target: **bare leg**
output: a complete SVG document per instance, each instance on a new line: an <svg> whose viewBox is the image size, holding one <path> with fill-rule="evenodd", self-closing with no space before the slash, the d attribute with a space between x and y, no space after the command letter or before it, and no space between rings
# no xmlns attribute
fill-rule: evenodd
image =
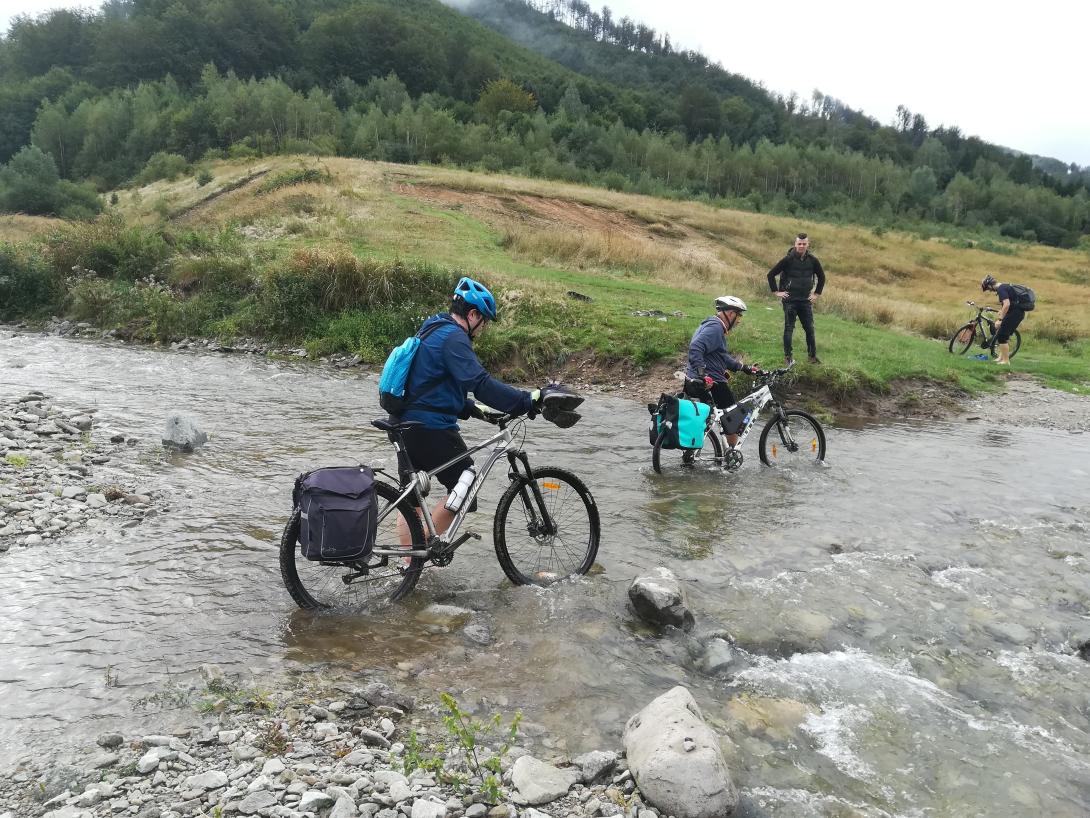
<svg viewBox="0 0 1090 818"><path fill-rule="evenodd" d="M446 497L432 509L432 520L438 534L442 534L448 529L456 514L445 508ZM402 515L398 514L397 527L400 545L405 548L410 548L412 544L409 529ZM423 522L423 516L418 508L417 513ZM405 557L405 563L409 564L409 558ZM425 536L427 532L425 528Z"/></svg>
<svg viewBox="0 0 1090 818"><path fill-rule="evenodd" d="M729 447L733 448L736 446L739 439L739 435L735 434L727 434L726 437Z"/></svg>
<svg viewBox="0 0 1090 818"><path fill-rule="evenodd" d="M998 352L996 364L1009 364L1009 343L1003 343L995 345Z"/></svg>

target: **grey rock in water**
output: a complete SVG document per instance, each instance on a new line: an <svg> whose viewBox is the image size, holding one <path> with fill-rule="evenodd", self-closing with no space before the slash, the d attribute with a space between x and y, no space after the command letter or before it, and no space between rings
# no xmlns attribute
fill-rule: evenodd
<svg viewBox="0 0 1090 818"><path fill-rule="evenodd" d="M110 749L119 747L123 744L124 740L122 735L115 733L104 733L97 738L96 742L99 746Z"/></svg>
<svg viewBox="0 0 1090 818"><path fill-rule="evenodd" d="M677 686L654 700L627 722L623 736L628 763L643 797L661 813L679 818L717 818L731 813L737 804L738 796L722 753L717 735L708 727L696 702L686 688Z"/></svg>
<svg viewBox="0 0 1090 818"><path fill-rule="evenodd" d="M678 580L670 570L664 567L656 567L646 574L636 578L628 590L628 596L637 614L645 620L655 624L674 626L686 631L691 630L694 624L694 618L687 606Z"/></svg>
<svg viewBox="0 0 1090 818"><path fill-rule="evenodd" d="M511 781L528 805L538 805L548 803L566 795L571 786L578 780L579 772L570 769L561 770L526 754L516 760L511 771Z"/></svg>
<svg viewBox="0 0 1090 818"><path fill-rule="evenodd" d="M705 653L700 663L701 672L711 675L728 674L741 664L738 656L732 645L724 639L714 638L707 643Z"/></svg>
<svg viewBox="0 0 1090 818"><path fill-rule="evenodd" d="M162 442L165 447L178 449L182 451L192 451L207 442L208 438L207 434L197 427L196 423L189 417L173 412L167 419Z"/></svg>

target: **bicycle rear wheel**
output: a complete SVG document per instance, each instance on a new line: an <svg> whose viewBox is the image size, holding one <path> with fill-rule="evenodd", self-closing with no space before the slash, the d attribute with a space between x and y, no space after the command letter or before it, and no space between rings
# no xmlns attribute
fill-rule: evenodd
<svg viewBox="0 0 1090 818"><path fill-rule="evenodd" d="M1013 358L1021 347L1021 338L1019 330L1013 330L1008 342L1009 346L1009 358ZM993 335L989 348L989 352L993 358L998 357L998 352L995 338Z"/></svg>
<svg viewBox="0 0 1090 818"><path fill-rule="evenodd" d="M703 447L699 449L673 449L663 448L666 432L661 432L653 448L652 457L652 466L657 473L662 473L663 467L670 465L673 457L677 457L680 465L687 466L694 466L711 455L716 462L721 462L723 457L723 446L722 439L712 426L706 430Z"/></svg>
<svg viewBox="0 0 1090 818"><path fill-rule="evenodd" d="M283 533L279 553L281 573L284 583L292 598L301 608L318 610L362 606L382 599L399 600L410 594L418 581L425 559L420 557L407 558L370 556L363 559L338 562L312 561L303 556L298 540L300 528L300 510L295 508ZM412 504L406 499L379 523L375 547L384 549L400 547L397 521L399 516L405 516L414 550L426 548L422 524ZM375 487L379 503L378 510L379 516L398 498L400 491L387 484L376 482Z"/></svg>
<svg viewBox="0 0 1090 818"><path fill-rule="evenodd" d="M515 478L501 498L496 508L493 536L496 555L506 576L517 585L548 585L569 576L586 574L594 563L600 541L600 521L597 507L588 489L578 477L562 468L545 467L533 469L532 475L556 531L551 534L543 530L543 521L534 492L525 478Z"/></svg>
<svg viewBox="0 0 1090 818"><path fill-rule="evenodd" d="M784 419L778 416L772 417L761 433L759 444L760 459L765 465L783 467L817 463L824 460L826 451L826 439L820 423L812 416L805 412L797 410L786 410Z"/></svg>
<svg viewBox="0 0 1090 818"><path fill-rule="evenodd" d="M975 323L969 322L960 327L951 338L948 345L950 353L959 354L965 354L972 346L976 333L976 328Z"/></svg>

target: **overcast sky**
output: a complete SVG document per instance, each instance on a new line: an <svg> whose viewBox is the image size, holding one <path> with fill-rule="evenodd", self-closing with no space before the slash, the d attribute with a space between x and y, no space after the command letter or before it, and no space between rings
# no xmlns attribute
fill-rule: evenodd
<svg viewBox="0 0 1090 818"><path fill-rule="evenodd" d="M763 83L768 90L809 98L815 88L888 124L898 104L924 115L930 126L957 125L967 135L975 135L993 143L1090 167L1090 102L1076 93L1090 71L1083 40L1090 28L1090 4L1082 0L1044 0L1016 4L975 0L915 0L905 3L847 0L802 3L797 0L731 2L727 0L611 0L615 20L626 15L670 34L674 44L700 51L730 71ZM0 29L6 33L11 16L75 4L61 0L3 0ZM603 2L590 0L599 11Z"/></svg>

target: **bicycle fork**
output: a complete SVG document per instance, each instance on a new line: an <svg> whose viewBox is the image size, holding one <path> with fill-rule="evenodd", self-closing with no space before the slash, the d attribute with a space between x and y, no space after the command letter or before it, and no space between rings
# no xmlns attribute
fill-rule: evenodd
<svg viewBox="0 0 1090 818"><path fill-rule="evenodd" d="M534 478L526 455L523 451L515 452L507 452L510 465L509 476L511 480L521 480L520 496L529 519L527 524L528 532L535 537L555 536L557 532L556 525L548 511L544 498L538 485ZM521 473L519 469L520 463L526 474Z"/></svg>

